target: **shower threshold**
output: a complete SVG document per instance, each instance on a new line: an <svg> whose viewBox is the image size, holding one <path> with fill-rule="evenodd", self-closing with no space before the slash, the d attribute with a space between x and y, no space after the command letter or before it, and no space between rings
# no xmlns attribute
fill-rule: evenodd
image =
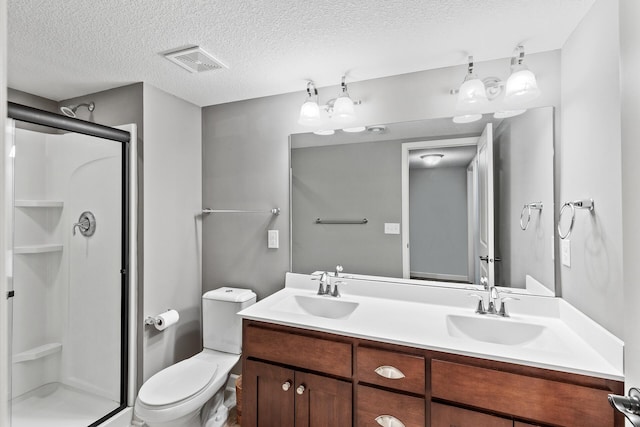
<svg viewBox="0 0 640 427"><path fill-rule="evenodd" d="M86 427L120 406L118 402L58 383L50 383L13 400L12 405L12 427Z"/></svg>

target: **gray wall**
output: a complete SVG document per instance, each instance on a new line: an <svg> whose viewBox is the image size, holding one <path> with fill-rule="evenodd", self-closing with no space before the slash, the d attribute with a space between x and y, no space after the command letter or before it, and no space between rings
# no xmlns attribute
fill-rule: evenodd
<svg viewBox="0 0 640 427"><path fill-rule="evenodd" d="M637 188L640 181L640 170L637 163L640 158L640 123L638 119L640 115L640 82L637 77L640 73L640 27L637 22L637 18L640 14L640 3L636 0L622 0L620 4L621 78L622 100L621 106L622 166L622 197L624 241L624 323L626 327L624 331L625 351L625 377L627 387L637 387L640 382L640 363L638 363L640 352L640 331L637 327L640 323L640 311L637 306L640 301L640 229L638 221L638 212L640 212L640 193Z"/></svg>
<svg viewBox="0 0 640 427"><path fill-rule="evenodd" d="M409 175L409 188L410 240L411 244L410 259L410 273L424 273L468 276L467 172L465 167L450 168L411 168Z"/></svg>
<svg viewBox="0 0 640 427"><path fill-rule="evenodd" d="M55 113L60 113L58 109L58 102L53 100L10 88L8 88L7 93L8 97L8 101Z"/></svg>
<svg viewBox="0 0 640 427"><path fill-rule="evenodd" d="M141 200L144 207L143 224L144 228L143 295L142 309L138 317L139 324L143 324L143 318L161 313L172 307L180 313L180 320L177 325L160 332L148 327L144 329L142 353L144 362L142 376L143 381L161 369L191 356L201 350L201 298L202 292L201 269L201 221L202 171L201 108L144 83L144 124L145 134L144 167L144 194Z"/></svg>
<svg viewBox="0 0 640 427"><path fill-rule="evenodd" d="M401 223L401 146L399 142L371 142L365 143L303 148L291 150L292 176L292 225L293 241L292 250L293 272L310 273L317 270L333 271L336 265L342 264L346 271L361 272L366 274L395 277L402 277L401 235L384 235L384 222ZM362 225L319 225L314 222L316 218L331 219L361 219L366 217L369 223Z"/></svg>
<svg viewBox="0 0 640 427"><path fill-rule="evenodd" d="M58 102L42 97L34 95L14 89L8 88L8 101L19 104L59 114L58 106ZM17 122L15 127L19 128L44 133L59 133L58 130L48 127L22 122Z"/></svg>
<svg viewBox="0 0 640 427"><path fill-rule="evenodd" d="M303 81L299 92L212 106L203 109L203 205L216 208L267 209L277 205L283 213L277 218L225 214L213 214L203 220L203 285L205 290L226 284L252 287L261 299L283 287L284 274L289 268L289 191L288 138L290 134L308 132L308 129L297 124L299 109L305 98ZM450 67L348 84L351 97L362 100L363 104L356 107L358 121L353 126L451 116L455 115L456 97L448 94L449 89L460 86L465 74L465 65ZM559 106L560 82L560 52L555 51L527 56L527 65L537 73L542 95L531 106ZM506 78L509 70L509 59L476 63L478 73L484 76L494 75ZM267 249L266 235L269 228L280 229L280 249ZM319 89L321 103L339 92L337 86ZM488 106L487 112L507 107L499 99Z"/></svg>
<svg viewBox="0 0 640 427"><path fill-rule="evenodd" d="M496 255L502 258L502 262L496 265L497 283L524 288L527 274L554 291L554 275L553 242L555 234L554 219L554 181L553 110L548 108L531 110L524 114L504 121L496 130L494 138L495 174L496 222L497 226L496 247ZM520 217L524 204L540 201L544 204L542 211L532 210L529 225L524 232L520 225Z"/></svg>
<svg viewBox="0 0 640 427"><path fill-rule="evenodd" d="M571 250L571 267L561 267L562 294L565 299L619 337L623 337L623 320L622 233L620 80L619 73L620 52L618 2L606 0L597 0L589 12L570 37L562 50L562 83L560 200L565 201L593 197L596 207L592 214L582 210L577 212L574 230L570 238Z"/></svg>

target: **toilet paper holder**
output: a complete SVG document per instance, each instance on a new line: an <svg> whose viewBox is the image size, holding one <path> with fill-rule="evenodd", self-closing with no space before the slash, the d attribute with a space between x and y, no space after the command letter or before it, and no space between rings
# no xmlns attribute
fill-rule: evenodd
<svg viewBox="0 0 640 427"><path fill-rule="evenodd" d="M155 316L147 316L144 321L144 325L147 326L157 326L162 323L162 320L159 315ZM172 311L174 309L167 309L165 313Z"/></svg>
<svg viewBox="0 0 640 427"><path fill-rule="evenodd" d="M157 322L157 318L155 317L149 316L145 319L144 324L147 326L155 326L156 322Z"/></svg>

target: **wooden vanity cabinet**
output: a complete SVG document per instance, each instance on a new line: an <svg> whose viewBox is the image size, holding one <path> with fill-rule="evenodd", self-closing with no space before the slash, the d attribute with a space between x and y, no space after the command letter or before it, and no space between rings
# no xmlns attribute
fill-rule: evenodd
<svg viewBox="0 0 640 427"><path fill-rule="evenodd" d="M243 367L243 424L248 426L275 427L295 427L295 393L294 389L295 371L270 364L248 360Z"/></svg>
<svg viewBox="0 0 640 427"><path fill-rule="evenodd" d="M392 417L409 427L624 427L624 417L608 405L607 393L624 394L624 386L622 382L514 364L390 344L248 320L243 320L243 427L350 427L377 427L397 424ZM305 388L298 394L301 384Z"/></svg>
<svg viewBox="0 0 640 427"><path fill-rule="evenodd" d="M352 410L353 406L353 395L351 377L351 344L321 339L316 337L298 334L294 330L288 331L274 330L267 327L249 326L245 325L244 329L243 364L243 426L260 427L312 427L351 426L353 422ZM324 375L318 375L304 369L319 371ZM343 376L347 379L332 378L331 375Z"/></svg>
<svg viewBox="0 0 640 427"><path fill-rule="evenodd" d="M431 427L514 427L514 422L510 419L504 418L470 410L448 405L433 402L430 407L431 411Z"/></svg>

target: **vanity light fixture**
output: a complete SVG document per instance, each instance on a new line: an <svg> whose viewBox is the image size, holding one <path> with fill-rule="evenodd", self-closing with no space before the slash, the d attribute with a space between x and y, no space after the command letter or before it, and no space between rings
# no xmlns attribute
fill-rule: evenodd
<svg viewBox="0 0 640 427"><path fill-rule="evenodd" d="M511 59L511 72L506 83L496 77L488 77L481 80L474 73L473 56L468 56L468 63L467 74L459 89L451 89L449 93L458 95L456 107L462 114L453 118L454 123L470 123L478 120L483 116L478 112L489 103L487 101L493 101L504 91L504 102L510 105L519 106L537 98L540 94L535 75L524 64L524 46L517 46ZM494 112L494 118L508 118L524 113L526 109L518 108Z"/></svg>
<svg viewBox="0 0 640 427"><path fill-rule="evenodd" d="M420 157L423 161L427 167L434 167L438 164L439 164L442 159L444 155L442 154L424 154L426 155L421 155Z"/></svg>
<svg viewBox="0 0 640 427"><path fill-rule="evenodd" d="M311 126L317 126L321 124L320 113L320 108L318 104L318 92L313 81L309 81L307 84L307 91L308 97L301 107L298 123L302 125Z"/></svg>
<svg viewBox="0 0 640 427"><path fill-rule="evenodd" d="M516 49L516 55L511 60L511 73L506 83L505 90L505 102L510 104L517 103L523 103L528 102L538 97L540 93L535 75L523 64L525 54L524 47L520 45Z"/></svg>
<svg viewBox="0 0 640 427"><path fill-rule="evenodd" d="M488 102L487 92L484 84L473 71L474 67L473 56L468 56L468 71L463 82L458 91L457 110L475 110L481 108L487 104Z"/></svg>
<svg viewBox="0 0 640 427"><path fill-rule="evenodd" d="M341 87L341 92L337 98L333 100L332 111L329 111L330 117L341 123L348 123L355 120L354 102L348 94L346 82L346 76L342 76Z"/></svg>
<svg viewBox="0 0 640 427"><path fill-rule="evenodd" d="M305 126L318 127L323 123L321 116L322 111L327 115L329 120L339 124L344 124L353 122L356 118L354 106L361 104L361 101L354 101L349 95L346 83L346 76L342 76L339 95L335 98L329 99L325 105L319 105L318 100L318 91L313 81L308 81L307 86L307 98L301 107L298 123Z"/></svg>

